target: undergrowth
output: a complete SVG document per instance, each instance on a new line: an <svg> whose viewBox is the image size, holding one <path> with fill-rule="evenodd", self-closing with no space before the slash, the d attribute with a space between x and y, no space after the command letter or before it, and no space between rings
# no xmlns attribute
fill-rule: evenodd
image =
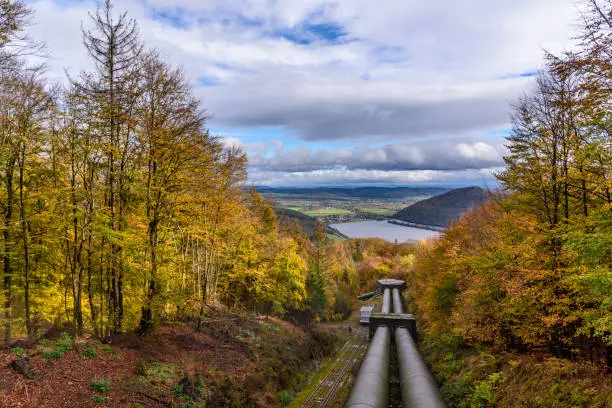
<svg viewBox="0 0 612 408"><path fill-rule="evenodd" d="M589 363L575 362L542 355L506 353L482 346L467 346L460 338L446 334L436 336L424 334L420 346L423 356L440 386L440 390L449 408L527 407L584 408L603 408L612 406L612 381L603 368Z"/></svg>

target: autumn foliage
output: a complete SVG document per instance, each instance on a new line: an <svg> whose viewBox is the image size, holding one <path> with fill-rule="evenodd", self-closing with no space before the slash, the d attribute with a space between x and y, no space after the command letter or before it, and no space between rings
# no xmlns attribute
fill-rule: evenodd
<svg viewBox="0 0 612 408"><path fill-rule="evenodd" d="M103 337L137 329L142 335L150 333L159 322L186 321L200 328L210 307L221 304L236 311L281 314L291 311L307 312L308 318L330 319L344 316L350 308L351 290L355 289L354 266L345 246L330 241L320 227L312 243L297 226L280 228L272 203L245 187L247 172L246 154L210 133L206 126L207 116L183 71L141 41L137 21L115 11L110 0L90 15L89 30L83 29L83 43L89 55L92 68L68 79L65 87L52 86L46 81L44 67L29 65L22 52L35 50L24 34L31 13L23 1L0 1L0 222L0 246L2 287L0 317L6 343L23 334L34 339L53 326L66 328L75 333Z"/></svg>
<svg viewBox="0 0 612 408"><path fill-rule="evenodd" d="M584 3L583 28L576 51L562 56L547 55L546 69L539 74L534 88L517 103L513 111L513 130L507 139L508 155L504 158L508 166L498 174L502 192L494 193L486 204L471 211L447 230L440 239L422 244L417 249L415 266L408 275L414 301L430 333L450 333L472 343L486 343L505 350L537 350L568 358L581 358L612 366L612 209L611 188L612 148L610 107L612 78L609 57L612 53L612 2L592 0Z"/></svg>

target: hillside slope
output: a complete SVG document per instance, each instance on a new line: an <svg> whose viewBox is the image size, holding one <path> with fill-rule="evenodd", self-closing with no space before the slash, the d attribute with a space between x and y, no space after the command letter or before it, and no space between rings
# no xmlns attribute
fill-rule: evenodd
<svg viewBox="0 0 612 408"><path fill-rule="evenodd" d="M276 214L279 219L281 225L282 225L290 220L296 220L300 225L304 233L306 233L310 237L312 237L314 233L316 221L316 218L312 217L301 212L285 208L281 209L277 208L276 210ZM337 236L341 238L346 238L345 236L335 229L328 226L326 226L327 233Z"/></svg>
<svg viewBox="0 0 612 408"><path fill-rule="evenodd" d="M479 187L466 187L452 190L425 200L416 203L401 210L392 217L399 220L420 224L439 226L447 226L453 221L457 219L470 208L478 205L485 201L487 197L486 190Z"/></svg>
<svg viewBox="0 0 612 408"><path fill-rule="evenodd" d="M257 186L256 189L260 194L266 195L272 195L273 198L294 198L298 197L301 199L334 199L338 200L371 199L402 199L417 196L431 196L448 191L448 188L434 187L325 187L303 188L278 188L262 186Z"/></svg>

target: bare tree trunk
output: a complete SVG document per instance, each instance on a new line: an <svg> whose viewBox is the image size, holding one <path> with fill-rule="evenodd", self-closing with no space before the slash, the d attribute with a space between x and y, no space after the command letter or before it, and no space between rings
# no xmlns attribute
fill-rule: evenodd
<svg viewBox="0 0 612 408"><path fill-rule="evenodd" d="M28 225L25 214L24 185L24 178L25 156L26 147L25 143L22 143L21 156L19 163L19 184L20 206L20 215L22 230L23 256L24 258L24 291L25 317L26 329L28 337L32 336L30 309L30 281L29 277L30 267L29 246L28 237Z"/></svg>
<svg viewBox="0 0 612 408"><path fill-rule="evenodd" d="M12 323L12 273L11 258L12 246L10 230L12 220L14 200L13 183L14 168L16 160L15 157L9 157L5 174L6 180L7 193L6 200L7 198L4 214L4 232L3 230L4 246L3 262L4 268L4 294L5 298L4 307L5 328L4 339L7 343L11 341Z"/></svg>

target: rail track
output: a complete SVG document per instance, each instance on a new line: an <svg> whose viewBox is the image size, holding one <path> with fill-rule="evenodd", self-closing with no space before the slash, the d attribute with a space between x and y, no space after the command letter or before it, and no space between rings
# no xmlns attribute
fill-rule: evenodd
<svg viewBox="0 0 612 408"><path fill-rule="evenodd" d="M355 338L347 341L343 346L339 352L334 365L320 381L317 386L309 395L306 401L301 408L320 408L329 407L338 391L347 380L353 366L361 360L367 349L367 345L362 340L362 333L357 333Z"/></svg>

